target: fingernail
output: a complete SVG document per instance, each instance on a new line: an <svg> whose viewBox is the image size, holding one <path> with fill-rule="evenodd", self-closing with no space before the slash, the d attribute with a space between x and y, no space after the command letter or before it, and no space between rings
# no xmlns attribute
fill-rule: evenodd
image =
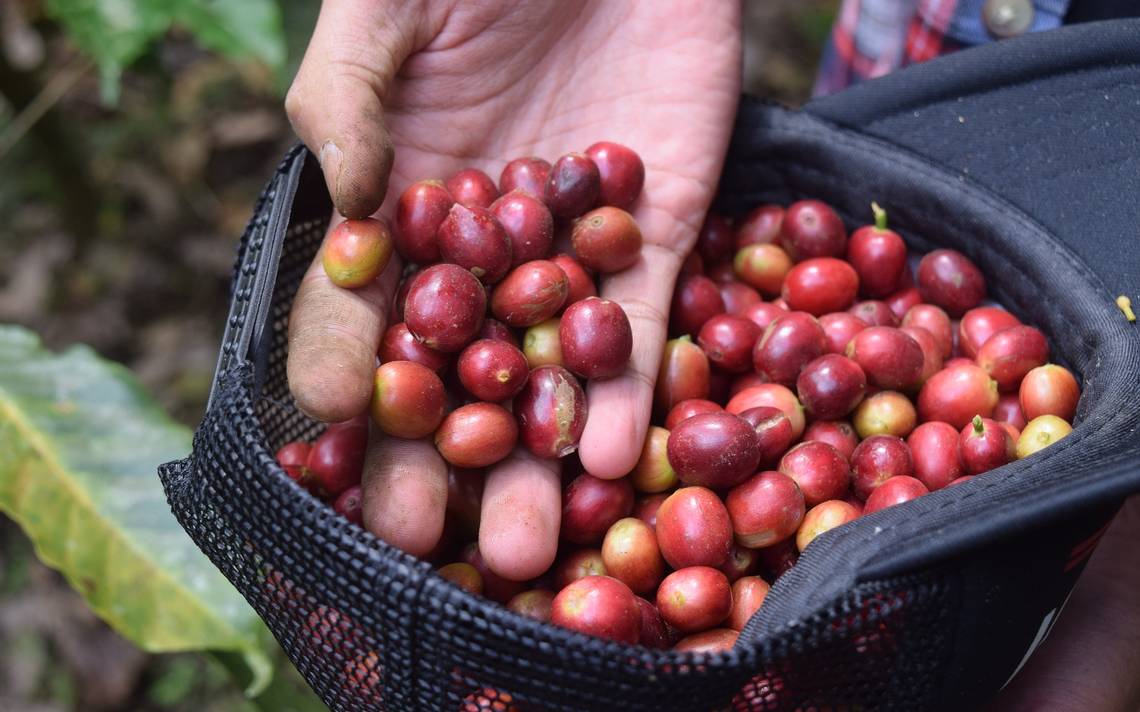
<svg viewBox="0 0 1140 712"><path fill-rule="evenodd" d="M318 155L318 159L330 188L334 204L339 202L339 185L341 166L343 155L338 146L331 139L323 144Z"/></svg>

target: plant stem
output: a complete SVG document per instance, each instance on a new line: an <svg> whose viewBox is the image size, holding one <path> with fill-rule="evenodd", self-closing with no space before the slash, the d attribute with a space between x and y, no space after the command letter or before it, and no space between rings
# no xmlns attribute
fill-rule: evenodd
<svg viewBox="0 0 1140 712"><path fill-rule="evenodd" d="M271 680L266 688L257 696L249 699L250 705L263 712L327 712L327 708L322 702L304 683L292 668L288 658L281 655ZM209 653L225 667L238 687L244 690L250 680L249 670L239 654L227 652L215 651Z"/></svg>

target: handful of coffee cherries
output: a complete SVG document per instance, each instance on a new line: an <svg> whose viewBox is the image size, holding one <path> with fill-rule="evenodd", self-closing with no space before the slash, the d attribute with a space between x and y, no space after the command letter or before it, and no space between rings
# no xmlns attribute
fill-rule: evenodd
<svg viewBox="0 0 1140 712"><path fill-rule="evenodd" d="M322 258L329 279L348 290L372 283L397 251L408 266L379 353L370 418L388 436L431 439L451 468L445 539L429 557L451 582L527 616L623 643L705 652L729 649L777 579L820 534L855 519L962 482L1054 443L1069 434L1081 391L1071 371L1050 362L1046 335L986 299L986 279L966 254L939 248L913 263L902 238L887 226L887 213L872 202L873 222L848 234L840 215L820 200L759 206L735 222L710 213L676 283L667 342L655 389L655 414L638 463L626 477L607 480L583 472L574 455L587 415L581 379L608 379L624 372L634 344L630 324L620 304L597 297L596 275L622 271L638 260L643 236L628 209L641 193L645 172L640 156L625 146L605 141L551 163L529 156L508 162L497 184L476 168L410 185L397 202L394 230L378 218L342 221L326 238ZM559 556L549 571L532 581L509 581L489 569L473 541L478 531L483 469L503 459L519 444L540 458L566 458ZM361 472L368 428L363 416L328 428L313 444L289 442L276 455L287 474L353 522L361 523ZM554 254L558 233L569 234L569 252Z"/></svg>

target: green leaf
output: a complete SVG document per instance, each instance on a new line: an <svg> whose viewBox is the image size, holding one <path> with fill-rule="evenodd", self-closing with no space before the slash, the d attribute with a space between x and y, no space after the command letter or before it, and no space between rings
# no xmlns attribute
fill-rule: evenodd
<svg viewBox="0 0 1140 712"><path fill-rule="evenodd" d="M209 650L238 655L250 672L248 694L255 695L269 683L273 673L267 632L255 613L187 536L170 511L155 469L161 463L183 457L191 448L191 431L169 419L123 367L102 360L87 347L76 347L57 355L45 350L35 335L18 327L0 326L0 508L24 528L43 562L61 571L97 614L141 648L154 652Z"/></svg>
<svg viewBox="0 0 1140 712"><path fill-rule="evenodd" d="M189 30L203 46L230 57L255 57L276 70L284 64L286 55L285 40L280 9L274 0L180 0L167 4L174 13L175 23Z"/></svg>
<svg viewBox="0 0 1140 712"><path fill-rule="evenodd" d="M97 62L103 82L104 99L110 102L117 100L119 76L123 70L142 55L153 41L162 36L174 25L187 29L204 46L229 57L258 59L279 72L285 61L285 42L280 9L274 0L47 0L46 7L49 14L62 24L75 44Z"/></svg>

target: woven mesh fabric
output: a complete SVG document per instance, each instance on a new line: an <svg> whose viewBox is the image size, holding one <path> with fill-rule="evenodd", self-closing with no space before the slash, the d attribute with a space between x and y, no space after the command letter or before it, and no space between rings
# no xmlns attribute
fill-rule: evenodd
<svg viewBox="0 0 1140 712"><path fill-rule="evenodd" d="M733 651L719 655L678 654L613 644L535 622L461 590L434 574L428 565L398 551L341 518L292 482L274 462L273 452L289 440L314 438L322 428L295 409L286 381L287 319L296 289L321 240L331 205L314 162L297 149L288 156L261 199L243 239L222 361L208 413L196 433L192 456L160 470L174 513L195 541L252 604L312 687L333 710L779 710L936 709L948 705L944 693L961 652L964 568L948 544L905 572L868 576L849 565L840 578L827 572L841 568L826 548L811 549L773 591L769 621L752 620ZM821 128L802 125L782 112L752 106L744 118L776 137L790 120L799 133L766 146L739 144L748 157L726 171L725 194L798 196L835 157L840 142L810 138ZM835 545L846 541L845 560L860 561L891 552L867 533L893 518L901 522L930 502L951 500L941 492L879 517L827 535ZM822 183L819 198L863 201L867 186L839 180L834 190ZM1105 381L1082 408L1108 395L1119 397L1123 384ZM960 499L962 511L984 509L989 494ZM796 155L797 171L774 168L783 150ZM1069 353L1087 358L1090 352L1069 335ZM1047 504L1056 512L1072 508L1073 496ZM798 581L811 582L808 596L790 589ZM916 190L909 174L896 185ZM885 168L873 174L889 189Z"/></svg>
<svg viewBox="0 0 1140 712"><path fill-rule="evenodd" d="M891 689L891 706L912 710L926 706L937 664L949 641L929 634L951 612L949 588L937 573L858 587L785 635L720 656L674 654L616 645L533 622L484 599L472 596L432 573L429 566L391 548L340 517L289 480L273 461L274 450L290 440L315 437L322 428L295 409L286 382L287 318L297 286L323 235L324 220L313 218L291 224L285 237L268 322L267 350L260 392L254 395L254 365L238 357L221 375L213 406L196 434L192 459L166 466L161 472L176 515L197 542L256 609L309 684L333 710L711 710L853 709L882 703ZM243 239L242 265L235 273L236 314L251 297L249 281L265 243L276 186L271 183Z"/></svg>

